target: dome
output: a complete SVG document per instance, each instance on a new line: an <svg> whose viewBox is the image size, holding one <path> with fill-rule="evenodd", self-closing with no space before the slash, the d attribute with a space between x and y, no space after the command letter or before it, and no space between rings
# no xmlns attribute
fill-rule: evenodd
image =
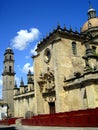
<svg viewBox="0 0 98 130"><path fill-rule="evenodd" d="M13 50L11 49L13 48L9 47L5 50Z"/></svg>
<svg viewBox="0 0 98 130"><path fill-rule="evenodd" d="M88 20L83 26L81 30L81 32L84 32L88 30L89 28L98 27L98 18L92 18Z"/></svg>
<svg viewBox="0 0 98 130"><path fill-rule="evenodd" d="M9 54L14 54L14 53L12 49L13 48L8 47L5 51L4 55Z"/></svg>

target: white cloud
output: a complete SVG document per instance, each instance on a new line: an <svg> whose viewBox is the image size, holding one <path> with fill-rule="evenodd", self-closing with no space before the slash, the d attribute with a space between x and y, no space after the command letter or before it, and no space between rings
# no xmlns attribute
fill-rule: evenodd
<svg viewBox="0 0 98 130"><path fill-rule="evenodd" d="M37 40L39 36L40 33L38 29L36 28L32 28L28 31L29 30L21 30L17 32L17 36L14 37L11 42L12 47L19 50L24 50L29 44L35 40Z"/></svg>
<svg viewBox="0 0 98 130"><path fill-rule="evenodd" d="M30 63L26 63L23 67L23 69L22 69L24 73L26 73L27 74L29 70L33 73L33 66L30 66Z"/></svg>
<svg viewBox="0 0 98 130"><path fill-rule="evenodd" d="M30 52L32 55L36 55L38 53L35 51L37 47L37 43L34 48L30 50Z"/></svg>
<svg viewBox="0 0 98 130"><path fill-rule="evenodd" d="M29 56L25 56L26 59L29 59L31 57Z"/></svg>
<svg viewBox="0 0 98 130"><path fill-rule="evenodd" d="M0 100L2 97L2 77L0 77Z"/></svg>
<svg viewBox="0 0 98 130"><path fill-rule="evenodd" d="M0 76L0 86L2 86L2 78Z"/></svg>

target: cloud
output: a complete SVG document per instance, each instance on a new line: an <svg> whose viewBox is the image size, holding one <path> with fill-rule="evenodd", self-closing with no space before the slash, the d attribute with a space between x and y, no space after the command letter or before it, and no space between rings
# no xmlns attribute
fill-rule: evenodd
<svg viewBox="0 0 98 130"><path fill-rule="evenodd" d="M30 50L30 52L32 55L36 55L38 53L35 51L37 47L37 43L34 48Z"/></svg>
<svg viewBox="0 0 98 130"><path fill-rule="evenodd" d="M31 57L29 56L25 56L26 59L29 59Z"/></svg>
<svg viewBox="0 0 98 130"><path fill-rule="evenodd" d="M2 77L0 77L0 86L2 86Z"/></svg>
<svg viewBox="0 0 98 130"><path fill-rule="evenodd" d="M27 59L31 59L31 56L37 55L37 52L35 51L37 47L37 44L34 46L33 47L30 51L28 56L27 54L25 57Z"/></svg>
<svg viewBox="0 0 98 130"><path fill-rule="evenodd" d="M22 50L26 49L26 48L29 44L35 40L37 40L39 36L40 33L38 29L36 28L32 28L28 31L29 30L21 30L17 32L17 36L14 37L11 42L12 47L18 50Z"/></svg>
<svg viewBox="0 0 98 130"><path fill-rule="evenodd" d="M2 77L0 77L0 100L2 97Z"/></svg>
<svg viewBox="0 0 98 130"><path fill-rule="evenodd" d="M27 74L29 70L33 73L33 66L30 66L30 63L26 63L23 67L23 69L22 69L24 73L26 73Z"/></svg>

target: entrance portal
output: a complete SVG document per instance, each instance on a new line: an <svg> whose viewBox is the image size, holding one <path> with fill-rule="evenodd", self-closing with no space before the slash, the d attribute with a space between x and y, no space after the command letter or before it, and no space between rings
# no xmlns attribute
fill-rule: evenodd
<svg viewBox="0 0 98 130"><path fill-rule="evenodd" d="M54 114L55 112L55 102L49 102L49 104L50 114Z"/></svg>

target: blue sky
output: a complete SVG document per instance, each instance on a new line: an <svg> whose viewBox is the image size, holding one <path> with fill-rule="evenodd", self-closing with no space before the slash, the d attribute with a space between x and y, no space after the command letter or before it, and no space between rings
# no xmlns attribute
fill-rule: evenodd
<svg viewBox="0 0 98 130"><path fill-rule="evenodd" d="M35 53L34 50L36 46L37 43L50 32L59 24L63 27L64 27L64 25L69 29L71 26L73 30L77 29L79 31L87 19L87 12L89 8L88 0L0 0L0 69L0 74L2 74L3 70L3 55L5 51L6 48L10 46L12 47L15 54L15 65L16 79L19 85L19 80L22 76L25 83L26 84L27 83L26 76L29 68L33 71L33 62L31 56ZM92 6L92 7L96 9L98 15L98 0L91 0ZM2 78L0 75L0 95L2 95Z"/></svg>

